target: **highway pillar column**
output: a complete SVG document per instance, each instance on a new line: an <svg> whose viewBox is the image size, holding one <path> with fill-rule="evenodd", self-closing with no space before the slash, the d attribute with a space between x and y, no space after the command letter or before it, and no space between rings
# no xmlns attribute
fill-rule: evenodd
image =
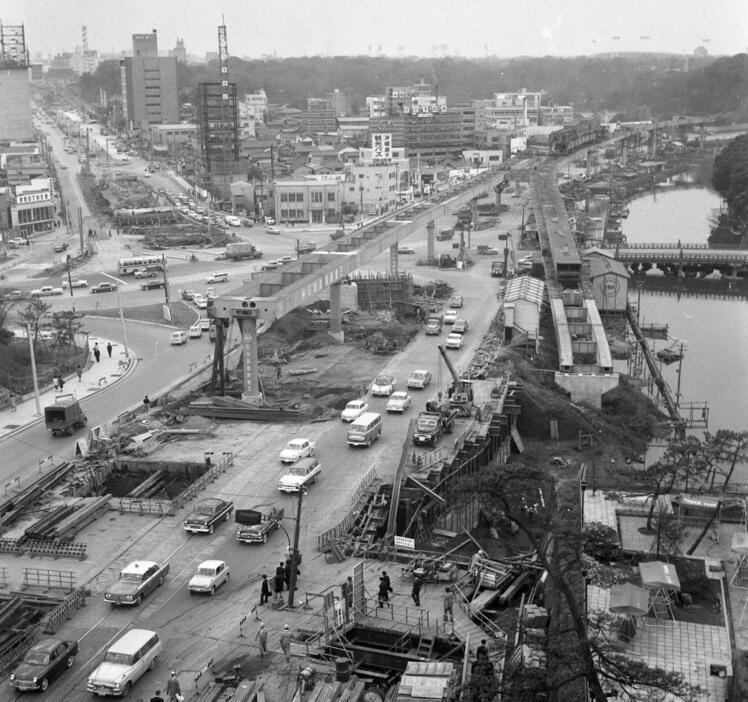
<svg viewBox="0 0 748 702"><path fill-rule="evenodd" d="M435 223L432 219L426 226L427 234L427 260L432 260L436 257L435 254Z"/></svg>
<svg viewBox="0 0 748 702"><path fill-rule="evenodd" d="M471 231L477 227L478 221L478 201L476 197L475 199L471 200L471 228L468 230ZM500 199L500 192L499 197Z"/></svg>
<svg viewBox="0 0 748 702"><path fill-rule="evenodd" d="M259 388L259 369L257 347L257 319L253 317L236 318L241 330L244 368L242 401L258 405L263 400Z"/></svg>
<svg viewBox="0 0 748 702"><path fill-rule="evenodd" d="M334 341L341 344L344 343L344 334L342 330L341 299L341 282L335 282L330 287L330 328L329 333Z"/></svg>
<svg viewBox="0 0 748 702"><path fill-rule="evenodd" d="M398 276L398 265L399 261L398 256L398 244L396 243L391 245L389 250L390 256L390 274L394 276Z"/></svg>

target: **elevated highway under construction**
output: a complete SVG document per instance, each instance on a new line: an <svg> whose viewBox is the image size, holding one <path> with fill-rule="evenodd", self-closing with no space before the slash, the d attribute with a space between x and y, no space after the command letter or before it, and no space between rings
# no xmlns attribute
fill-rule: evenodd
<svg viewBox="0 0 748 702"><path fill-rule="evenodd" d="M219 350L231 347L231 333L237 321L244 358L243 400L256 403L260 399L257 336L268 325L300 306L324 299L330 299L330 333L335 340L343 341L341 322L341 286L352 273L386 250L390 251L390 273L398 274L398 244L412 234L425 229L427 233L427 258L434 259L436 220L458 208L470 204L477 220L477 207L479 199L499 196L506 172L491 170L435 195L428 200L400 209L394 214L381 217L366 225L353 230L344 237L330 243L327 251L315 251L284 267L282 271L267 272L213 301L211 315L225 324L217 324L215 372L223 378L223 355ZM224 329L229 332L224 340Z"/></svg>

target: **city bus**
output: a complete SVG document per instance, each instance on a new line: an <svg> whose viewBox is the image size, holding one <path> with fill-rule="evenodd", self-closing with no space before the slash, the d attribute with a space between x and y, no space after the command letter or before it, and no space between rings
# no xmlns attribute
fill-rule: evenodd
<svg viewBox="0 0 748 702"><path fill-rule="evenodd" d="M163 258L159 255L142 255L119 259L118 264L118 269L120 274L131 274L138 269L144 268L154 270L162 270L163 266Z"/></svg>

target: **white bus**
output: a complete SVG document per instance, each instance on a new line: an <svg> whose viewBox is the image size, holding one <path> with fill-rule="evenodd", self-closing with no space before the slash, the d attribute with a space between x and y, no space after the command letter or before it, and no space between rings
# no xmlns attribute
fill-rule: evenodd
<svg viewBox="0 0 748 702"><path fill-rule="evenodd" d="M118 269L120 274L132 274L136 270L142 268L156 270L163 270L163 258L159 255L141 255L120 259L118 262Z"/></svg>

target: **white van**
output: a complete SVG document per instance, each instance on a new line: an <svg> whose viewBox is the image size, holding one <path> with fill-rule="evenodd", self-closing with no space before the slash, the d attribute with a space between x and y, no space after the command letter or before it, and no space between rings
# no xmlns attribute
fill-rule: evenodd
<svg viewBox="0 0 748 702"><path fill-rule="evenodd" d="M133 686L147 670L151 670L155 667L158 657L162 652L163 644L155 632L142 629L131 629L109 647L103 660L87 679L87 691L99 696L127 696Z"/></svg>
<svg viewBox="0 0 748 702"><path fill-rule="evenodd" d="M347 438L347 443L352 446L369 446L381 436L382 426L382 418L379 413L371 412L366 412L354 420L348 429Z"/></svg>
<svg viewBox="0 0 748 702"><path fill-rule="evenodd" d="M187 343L188 337L188 332L184 330L180 330L171 333L170 338L170 345L182 345Z"/></svg>
<svg viewBox="0 0 748 702"><path fill-rule="evenodd" d="M206 279L206 284L211 284L227 282L229 277L228 272L212 272Z"/></svg>

